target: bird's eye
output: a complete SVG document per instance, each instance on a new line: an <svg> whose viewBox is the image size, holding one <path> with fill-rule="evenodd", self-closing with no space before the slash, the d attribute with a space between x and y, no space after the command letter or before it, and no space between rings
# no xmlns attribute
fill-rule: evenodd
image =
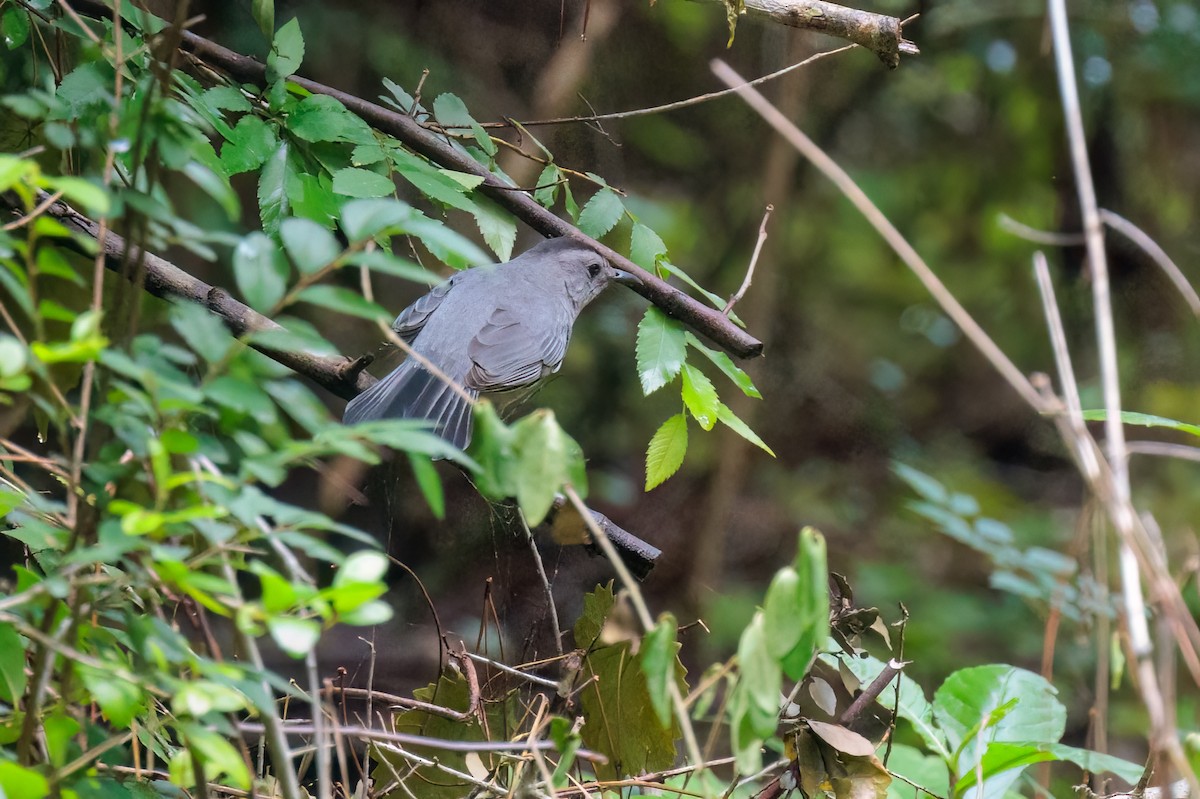
<svg viewBox="0 0 1200 799"><path fill-rule="evenodd" d="M588 275L590 279L595 279L600 273L601 269L601 265L597 263L594 263L588 266Z"/></svg>

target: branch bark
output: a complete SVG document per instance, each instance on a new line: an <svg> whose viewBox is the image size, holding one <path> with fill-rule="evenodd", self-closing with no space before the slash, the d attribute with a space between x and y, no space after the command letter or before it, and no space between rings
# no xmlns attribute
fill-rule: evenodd
<svg viewBox="0 0 1200 799"><path fill-rule="evenodd" d="M705 305L643 269L610 248L594 240L494 175L483 165L453 147L438 134L423 127L409 116L317 82L293 75L289 80L307 91L332 97L379 131L395 137L416 152L443 167L484 178L479 190L534 229L547 237L569 237L593 249L616 267L638 276L643 283L633 289L666 313L735 356L742 358L758 356L762 351L762 343L732 322L717 309ZM260 84L265 82L265 66L256 60L228 49L186 30L182 36L181 49L238 81ZM88 16L108 15L108 8L98 0L72 0L72 5Z"/></svg>
<svg viewBox="0 0 1200 799"><path fill-rule="evenodd" d="M899 66L900 54L915 55L920 52L916 44L903 38L900 18L850 8L821 0L744 0L744 8L748 15L766 18L779 24L820 32L855 43L872 51L884 64L893 69ZM729 0L711 0L725 4Z"/></svg>

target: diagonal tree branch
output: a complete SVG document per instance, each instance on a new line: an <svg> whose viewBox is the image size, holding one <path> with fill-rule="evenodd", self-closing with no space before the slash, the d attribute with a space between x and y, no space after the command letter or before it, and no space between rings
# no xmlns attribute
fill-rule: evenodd
<svg viewBox="0 0 1200 799"><path fill-rule="evenodd" d="M762 343L724 316L719 310L703 304L590 237L498 178L485 167L407 115L308 79L293 76L288 79L309 92L333 97L377 130L392 135L421 155L443 167L484 178L478 189L534 229L548 237L567 237L580 242L596 251L616 267L638 276L643 284L632 288L669 316L673 317L735 356L745 358L761 355ZM239 82L264 84L266 70L264 64L185 30L182 35L181 48L207 64L223 71ZM108 15L109 10L101 0L72 0L72 5L88 16Z"/></svg>
<svg viewBox="0 0 1200 799"><path fill-rule="evenodd" d="M915 43L903 38L902 21L898 18L847 7L823 0L744 0L744 10L747 15L765 18L786 26L815 31L846 40L871 50L884 64L893 69L899 66L901 54L912 55L920 54ZM732 0L712 0L716 2L728 3Z"/></svg>

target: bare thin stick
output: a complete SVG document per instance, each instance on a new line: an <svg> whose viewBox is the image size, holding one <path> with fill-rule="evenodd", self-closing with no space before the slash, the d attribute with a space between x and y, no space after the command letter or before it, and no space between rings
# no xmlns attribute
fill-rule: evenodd
<svg viewBox="0 0 1200 799"><path fill-rule="evenodd" d="M558 656L563 656L562 637L562 632L551 585L535 540L523 512L518 508L517 512L523 532L530 549L534 564L545 594L548 612L552 627L555 650Z"/></svg>
<svg viewBox="0 0 1200 799"><path fill-rule="evenodd" d="M1127 452L1131 455L1137 454L1180 459L1200 462L1200 447L1196 447L1168 442L1150 441L1133 441L1127 443Z"/></svg>
<svg viewBox="0 0 1200 799"><path fill-rule="evenodd" d="M468 652L464 654L472 660L485 664L497 670L547 688L556 689L560 686L556 681L525 672L478 654Z"/></svg>
<svg viewBox="0 0 1200 799"><path fill-rule="evenodd" d="M1050 246L1080 246L1084 244L1085 239L1082 233L1070 233L1040 230L1022 223L1003 213L998 215L998 225L1004 230L1028 241L1039 244Z"/></svg>
<svg viewBox="0 0 1200 799"><path fill-rule="evenodd" d="M724 314L729 315L734 305L741 300L751 285L755 268L763 246L767 237L767 224L774 209L773 205L767 204L761 223L757 241L750 260L744 280L735 294L731 297L722 310Z"/></svg>
<svg viewBox="0 0 1200 799"><path fill-rule="evenodd" d="M1200 316L1200 297L1181 270L1158 244L1151 237L1130 221L1110 210L1100 208L1099 213L1101 221L1110 228L1124 236L1146 253L1164 273L1187 303L1195 316Z"/></svg>
<svg viewBox="0 0 1200 799"><path fill-rule="evenodd" d="M735 87L742 98L842 191L914 273L947 314L1026 402L1037 411L1043 412L1047 409L1042 399L1026 377L1011 361L955 298L914 249L847 173L757 91L743 85L745 81L724 61L717 59L710 64L713 72L729 86Z"/></svg>
<svg viewBox="0 0 1200 799"><path fill-rule="evenodd" d="M522 121L504 120L506 121L481 123L484 128L530 127L618 120L669 112L697 105L726 96L736 91L736 88L728 88L662 105L604 114L563 117L542 120ZM795 70L831 56L860 47L856 44L850 44L834 49L817 53L801 61L750 81L746 85L757 86L785 75ZM453 126L447 126L450 130L458 129Z"/></svg>

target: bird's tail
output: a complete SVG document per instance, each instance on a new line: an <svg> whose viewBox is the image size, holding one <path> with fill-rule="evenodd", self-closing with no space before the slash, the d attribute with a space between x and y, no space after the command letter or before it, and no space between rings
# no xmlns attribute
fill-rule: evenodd
<svg viewBox="0 0 1200 799"><path fill-rule="evenodd" d="M393 418L426 419L433 423L433 432L458 448L463 450L470 444L473 423L472 406L459 391L415 362L410 358L366 391L351 400L346 407L343 417L345 425L377 419ZM478 396L478 391L464 387L463 392L473 399Z"/></svg>

